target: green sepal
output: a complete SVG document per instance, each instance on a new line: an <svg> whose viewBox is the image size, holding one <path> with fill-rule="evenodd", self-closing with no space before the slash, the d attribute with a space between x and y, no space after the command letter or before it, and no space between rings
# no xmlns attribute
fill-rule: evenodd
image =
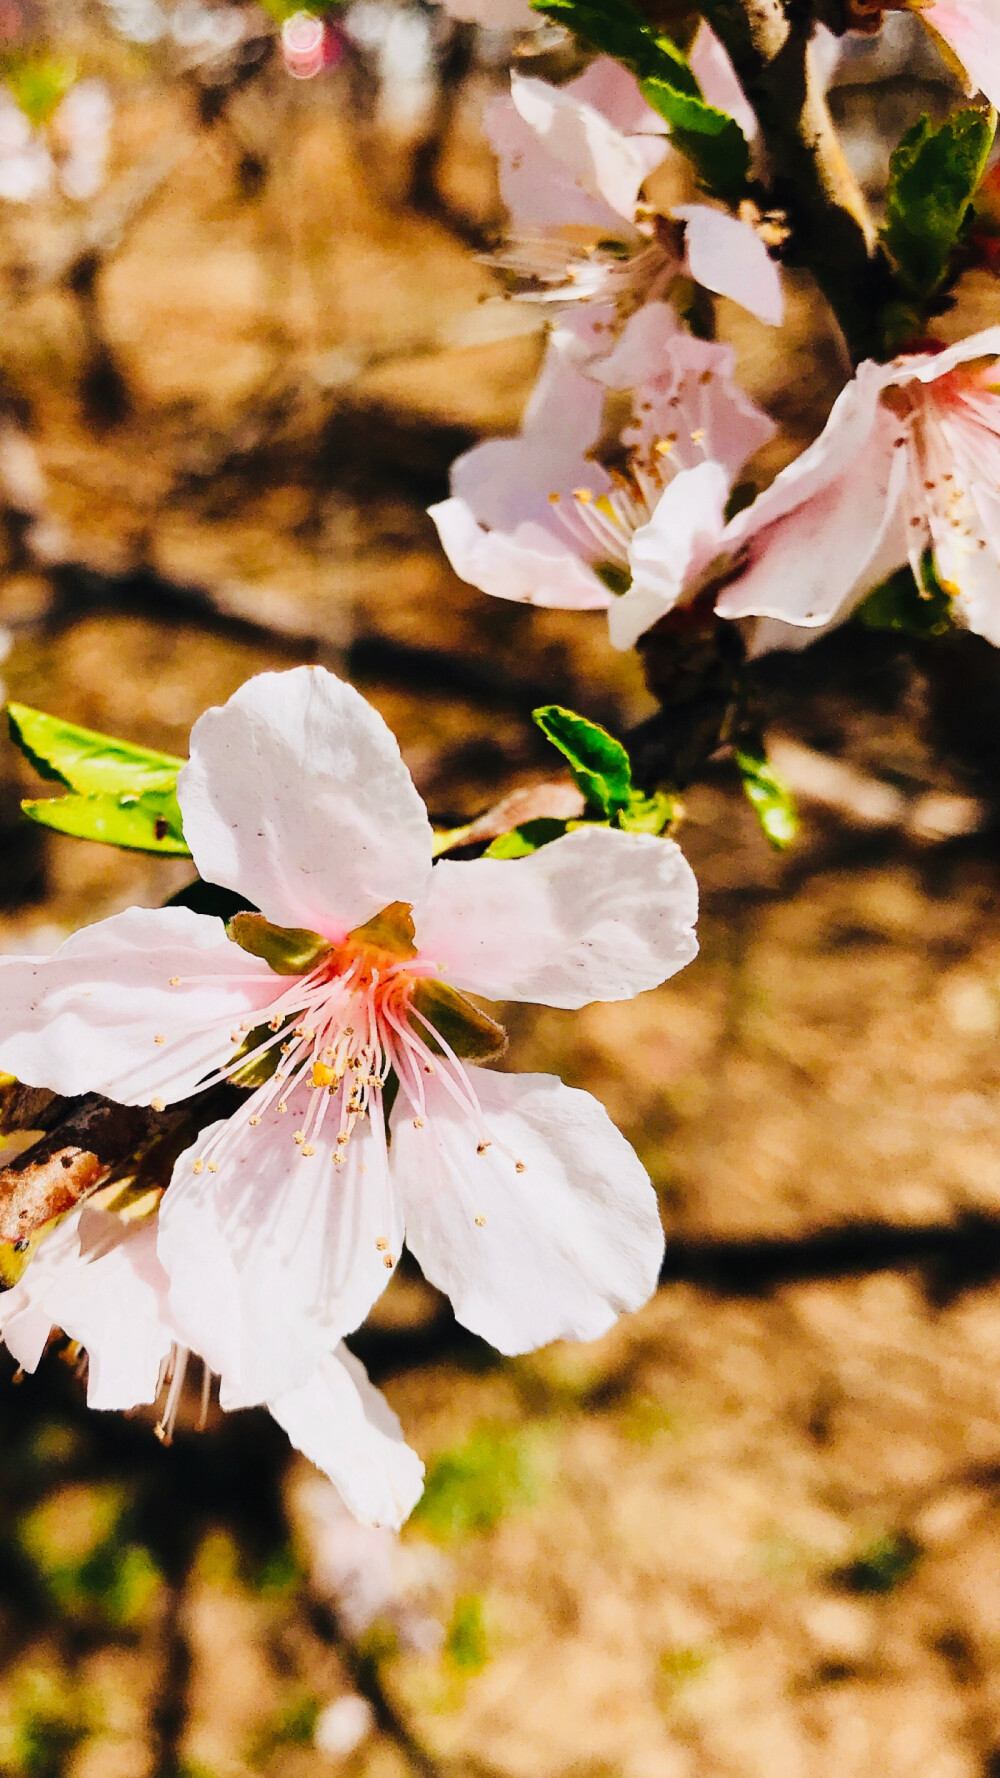
<svg viewBox="0 0 1000 1778"><path fill-rule="evenodd" d="M561 706L548 704L533 711L533 719L548 739L566 758L575 781L590 805L598 810L603 817L611 818L629 805L632 795L631 763L626 748L601 726Z"/></svg>
<svg viewBox="0 0 1000 1778"><path fill-rule="evenodd" d="M271 923L261 914L241 912L232 917L226 927L228 936L245 951L265 961L276 974L293 976L309 974L332 948L330 941L308 929L285 928Z"/></svg>
<svg viewBox="0 0 1000 1778"><path fill-rule="evenodd" d="M412 1005L460 1058L473 1061L486 1061L503 1053L507 1041L504 1029L463 995L448 985L435 978L417 981L412 994ZM443 1053L430 1037L428 1046L437 1053Z"/></svg>
<svg viewBox="0 0 1000 1778"><path fill-rule="evenodd" d="M623 0L532 0L533 8L570 29L591 46L625 64L637 77L646 100L670 125L672 143L690 159L703 185L719 196L733 201L746 194L750 151L742 131L733 117L706 102L687 58L665 33L659 31Z"/></svg>
<svg viewBox="0 0 1000 1778"><path fill-rule="evenodd" d="M569 823L565 820L552 817L539 817L523 823L494 839L487 848L484 855L489 858L504 860L520 858L531 854L550 842L563 836L571 826L585 825L581 823Z"/></svg>
<svg viewBox="0 0 1000 1778"><path fill-rule="evenodd" d="M280 1059L280 1032L272 1032L268 1023L253 1028L236 1051L232 1060L238 1062L240 1057L251 1055L270 1035L274 1041L269 1049L234 1070L229 1077L230 1083L237 1087L252 1090L264 1085L276 1072ZM296 1021L291 1016L285 1023L288 1027Z"/></svg>
<svg viewBox="0 0 1000 1778"><path fill-rule="evenodd" d="M776 850L785 850L794 842L798 831L798 818L790 790L773 770L762 747L748 745L744 748L735 748L734 758L742 780L743 789L765 836Z"/></svg>
<svg viewBox="0 0 1000 1778"><path fill-rule="evenodd" d="M922 586L918 584L909 566L900 569L870 593L853 615L867 629L900 633L919 638L935 637L945 634L951 626L952 598L938 579L934 566L932 552L927 549L921 562Z"/></svg>
<svg viewBox="0 0 1000 1778"><path fill-rule="evenodd" d="M180 810L173 789L165 789L119 794L70 794L62 797L24 800L21 805L22 812L35 823L65 834L122 848L185 857L192 856L183 836Z"/></svg>
<svg viewBox="0 0 1000 1778"><path fill-rule="evenodd" d="M924 301L936 293L947 277L952 257L970 220L972 200L984 172L996 129L996 112L966 107L936 126L926 114L904 133L891 157L883 237L905 295Z"/></svg>
<svg viewBox="0 0 1000 1778"><path fill-rule="evenodd" d="M401 960L409 960L417 955L412 904L400 901L388 905L370 920L347 935L346 946L360 945L387 952Z"/></svg>

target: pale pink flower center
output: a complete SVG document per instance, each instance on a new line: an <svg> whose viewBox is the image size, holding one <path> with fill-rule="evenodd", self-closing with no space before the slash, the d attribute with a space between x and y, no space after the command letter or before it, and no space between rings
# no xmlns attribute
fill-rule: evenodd
<svg viewBox="0 0 1000 1778"><path fill-rule="evenodd" d="M996 361L961 366L928 384L913 382L892 387L883 399L902 422L896 446L907 451L907 483L905 497L910 562L919 585L924 585L920 559L927 543L969 555L986 548L981 511L975 497L977 489L993 494L1000 490L1000 391ZM962 589L950 582L948 589L953 595Z"/></svg>

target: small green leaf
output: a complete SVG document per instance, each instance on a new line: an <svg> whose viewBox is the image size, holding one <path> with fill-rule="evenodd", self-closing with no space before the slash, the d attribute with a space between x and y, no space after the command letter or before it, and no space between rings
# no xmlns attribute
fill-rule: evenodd
<svg viewBox="0 0 1000 1778"><path fill-rule="evenodd" d="M123 794L70 794L64 797L22 801L22 811L36 823L62 833L123 848L189 857L190 853L183 837L180 812L174 791L170 788Z"/></svg>
<svg viewBox="0 0 1000 1778"><path fill-rule="evenodd" d="M35 128L46 124L77 79L78 68L75 59L43 55L4 57L2 68L4 82L21 110Z"/></svg>
<svg viewBox="0 0 1000 1778"><path fill-rule="evenodd" d="M464 1675L474 1676L486 1666L490 1657L483 1610L483 1601L479 1595L467 1595L456 1600L444 1647L446 1657L453 1669Z"/></svg>
<svg viewBox="0 0 1000 1778"><path fill-rule="evenodd" d="M674 818L675 801L671 793L660 790L647 797L635 791L627 808L619 812L618 825L623 831L660 835Z"/></svg>
<svg viewBox="0 0 1000 1778"><path fill-rule="evenodd" d="M900 284L907 296L926 299L932 296L945 281L954 252L969 220L972 198L983 174L996 128L996 114L969 107L958 111L938 126L925 115L904 134L892 155L882 238L894 262Z"/></svg>
<svg viewBox="0 0 1000 1778"><path fill-rule="evenodd" d="M77 792L115 794L174 788L183 759L142 747L75 725L18 703L8 703L7 710L11 737L42 777L57 782Z"/></svg>
<svg viewBox="0 0 1000 1778"><path fill-rule="evenodd" d="M275 973L282 975L304 975L311 972L332 947L329 940L308 929L288 929L271 923L258 913L239 912L231 918L226 929L230 939L248 953L264 960Z"/></svg>
<svg viewBox="0 0 1000 1778"><path fill-rule="evenodd" d="M944 635L951 626L952 598L938 580L934 567L932 553L928 548L921 562L922 588L917 582L909 566L900 569L870 593L853 615L866 629L890 631L923 638Z"/></svg>
<svg viewBox="0 0 1000 1778"><path fill-rule="evenodd" d="M691 160L703 185L721 197L734 200L745 194L749 167L749 149L742 130L732 117L706 102L687 58L665 33L659 31L623 0L532 0L533 8L574 31L585 42L625 64L638 77L645 100L670 124L672 143Z"/></svg>
<svg viewBox="0 0 1000 1778"><path fill-rule="evenodd" d="M525 822L494 839L487 848L484 855L489 858L505 860L528 856L544 845L563 836L572 824L564 820L552 817L540 817Z"/></svg>
<svg viewBox="0 0 1000 1778"><path fill-rule="evenodd" d="M734 757L742 779L744 792L756 815L766 837L777 850L785 850L794 842L798 829L798 820L791 792L771 767L763 750L755 746L753 750L735 749Z"/></svg>
<svg viewBox="0 0 1000 1778"><path fill-rule="evenodd" d="M561 706L549 705L533 710L533 719L548 739L566 758L575 781L591 805L597 808L605 818L610 818L629 805L632 796L631 765L626 748L601 726Z"/></svg>

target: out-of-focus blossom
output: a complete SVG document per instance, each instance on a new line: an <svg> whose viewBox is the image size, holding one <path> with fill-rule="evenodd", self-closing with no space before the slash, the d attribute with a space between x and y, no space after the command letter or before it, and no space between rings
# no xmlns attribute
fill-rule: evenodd
<svg viewBox="0 0 1000 1778"><path fill-rule="evenodd" d="M52 119L51 132L56 143L63 151L58 170L59 183L66 196L83 201L94 196L104 183L114 109L107 88L101 80L87 79L75 84L61 102Z"/></svg>
<svg viewBox="0 0 1000 1778"><path fill-rule="evenodd" d="M307 10L299 10L284 21L281 30L281 47L286 69L296 79L310 79L340 62L343 52L342 38L332 23Z"/></svg>
<svg viewBox="0 0 1000 1778"><path fill-rule="evenodd" d="M547 300L611 299L633 305L661 294L682 269L715 293L729 296L770 324L778 324L784 312L780 273L754 228L720 208L695 203L676 207L669 218L655 217L641 205L640 194L646 180L671 152L665 121L646 104L635 78L610 57L598 57L579 78L561 87L513 73L510 94L490 101L483 122L499 162L501 192L512 219L511 239L496 261L522 277L528 294Z"/></svg>
<svg viewBox="0 0 1000 1778"><path fill-rule="evenodd" d="M427 1597L448 1575L447 1559L428 1542L403 1543L392 1530L362 1525L345 1507L339 1493L319 1476L308 1474L293 1480L290 1505L312 1591L330 1603L345 1634L356 1640L379 1622L391 1627L401 1647L414 1652L433 1653L444 1639L441 1623L429 1610Z"/></svg>
<svg viewBox="0 0 1000 1778"><path fill-rule="evenodd" d="M375 1727L375 1715L371 1704L358 1693L347 1693L334 1700L320 1711L313 1733L313 1743L317 1750L328 1757L339 1761L345 1759L358 1748Z"/></svg>
<svg viewBox="0 0 1000 1778"><path fill-rule="evenodd" d="M434 16L415 6L400 6L392 0L356 0L344 16L344 34L375 62L379 85L378 118L382 126L404 137L423 128L431 115L439 85L435 57Z"/></svg>
<svg viewBox="0 0 1000 1778"><path fill-rule="evenodd" d="M654 1192L639 1161L597 1101L549 1076L498 1074L460 1058L495 1054L504 1034L456 990L567 1007L628 998L668 978L694 957L697 890L691 868L672 841L590 825L522 859L436 864L428 815L384 722L353 689L320 668L257 676L196 724L178 790L186 837L201 875L263 909L225 926L184 908L134 909L76 933L51 959L0 959L0 1065L27 1083L161 1107L235 1076L254 1085L232 1117L210 1125L178 1162L159 1215L158 1255L170 1279L170 1308L185 1341L222 1375L225 1405L251 1405L303 1385L340 1336L359 1324L385 1286L405 1238L430 1281L450 1295L460 1320L507 1353L563 1338L594 1339L655 1288L663 1242ZM399 1088L390 1114L384 1096L391 1075Z"/></svg>
<svg viewBox="0 0 1000 1778"><path fill-rule="evenodd" d="M55 170L51 154L42 135L33 129L27 117L9 93L0 87L0 199L20 203L29 203L45 195L52 187Z"/></svg>
<svg viewBox="0 0 1000 1778"><path fill-rule="evenodd" d="M773 423L736 387L732 349L697 339L681 327L667 304L651 302L634 314L611 353L580 358L578 337L569 325L556 330L519 438L480 444L452 465L452 499L429 510L456 571L487 593L544 605L608 608L612 642L623 648L678 600L693 596L702 572L716 554L727 497L740 467L773 433ZM607 390L632 391L631 412L610 468L594 459Z"/></svg>
<svg viewBox="0 0 1000 1778"><path fill-rule="evenodd" d="M544 15L532 10L528 0L441 0L444 10L456 21L474 23L489 30L501 32L527 30L536 30L548 23Z"/></svg>
<svg viewBox="0 0 1000 1778"><path fill-rule="evenodd" d="M936 579L952 597L955 620L1000 645L1000 328L994 326L940 352L901 355L887 364L865 361L839 397L819 438L778 476L772 485L728 527L723 545L727 558L744 565L719 598L717 611L729 618L760 616L802 628L802 643L818 630L844 620L866 592L909 561L919 584L924 586L926 551L931 550ZM771 645L790 640L772 631Z"/></svg>

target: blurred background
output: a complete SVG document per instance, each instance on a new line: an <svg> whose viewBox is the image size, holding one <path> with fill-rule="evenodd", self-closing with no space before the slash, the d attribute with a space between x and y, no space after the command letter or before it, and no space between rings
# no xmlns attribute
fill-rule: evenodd
<svg viewBox="0 0 1000 1778"><path fill-rule="evenodd" d="M703 886L702 955L679 979L635 1002L568 1013L510 1007L510 1066L549 1069L597 1093L644 1158L659 1189L669 1248L659 1296L600 1343L503 1361L455 1326L443 1301L404 1263L356 1346L429 1467L426 1497L402 1539L358 1529L264 1414L244 1413L158 1445L149 1418L88 1415L73 1368L57 1349L22 1383L0 1364L0 1774L13 1778L817 1778L997 1778L1000 1773L1000 1104L996 654L973 636L916 643L850 626L802 656L773 657L760 668L773 758L800 798L803 834L789 855L770 853L724 759L690 792L681 840ZM515 428L543 348L538 308L506 301L486 256L503 223L480 107L505 81L513 41L424 5L358 0L317 26L245 5L158 0L1 0L0 22L0 603L10 697L181 754L193 720L256 671L318 660L349 676L388 719L435 818L450 824L553 772L530 708L559 699L624 732L652 711L636 659L611 652L600 615L531 611L487 600L450 574L423 508L446 492L449 461L478 437ZM0 763L0 947L45 952L79 924L172 894L191 869L22 826L17 803L37 786L6 743ZM834 107L855 167L877 205L892 142L921 109L944 112L955 89L916 25L898 15L881 35L829 53ZM783 422L774 467L816 433L845 372L830 320L806 283L790 279L790 320L777 336L720 304L746 385ZM979 276L963 286L954 334L997 318L993 283ZM566 48L542 32L527 64L550 72Z"/></svg>

